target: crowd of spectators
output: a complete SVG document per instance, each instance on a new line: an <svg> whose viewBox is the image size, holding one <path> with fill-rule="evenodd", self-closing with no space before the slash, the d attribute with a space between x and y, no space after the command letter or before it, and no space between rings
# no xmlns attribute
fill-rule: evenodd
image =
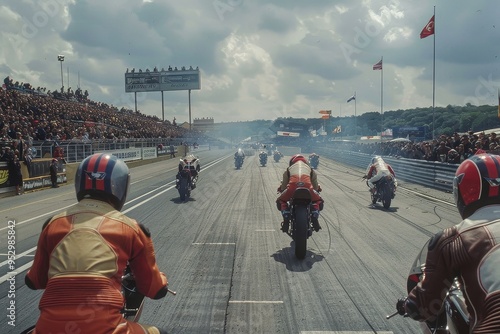
<svg viewBox="0 0 500 334"><path fill-rule="evenodd" d="M371 154L399 157L414 159L420 159L430 161L444 162L454 164L459 164L466 159L471 156L478 153L491 152L498 154L500 150L500 140L495 132L489 134L481 133L476 134L471 131L464 133L455 132L452 136L443 135L433 140L415 142L408 140L391 142L390 140L382 143L344 143L343 146L349 146L349 150Z"/></svg>
<svg viewBox="0 0 500 334"><path fill-rule="evenodd" d="M35 89L29 83L14 82L10 77L6 77L0 91L0 141L3 147L10 146L13 151L18 150L19 159L24 161L29 153L29 146L35 141L52 141L56 142L71 141L94 141L98 140L119 141L135 138L179 138L184 136L188 130L172 124L168 121L163 121L155 116L150 116L124 108L118 109L117 107L89 99L87 91L83 92L79 89L74 93L70 88L65 92L62 87L60 92L55 91L51 92L39 87Z"/></svg>

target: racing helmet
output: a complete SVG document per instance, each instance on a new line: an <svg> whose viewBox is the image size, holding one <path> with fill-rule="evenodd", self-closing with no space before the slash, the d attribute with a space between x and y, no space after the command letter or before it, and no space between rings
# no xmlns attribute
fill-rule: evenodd
<svg viewBox="0 0 500 334"><path fill-rule="evenodd" d="M125 202L128 191L130 179L130 175L128 167L125 162L110 154L102 153L96 153L84 159L77 168L75 179L75 187L77 199L79 202L86 196L97 199L110 202L116 210L121 210Z"/></svg>
<svg viewBox="0 0 500 334"><path fill-rule="evenodd" d="M307 164L308 163L306 158L301 154L297 154L292 156L289 162L289 166L290 166L299 161L302 161Z"/></svg>
<svg viewBox="0 0 500 334"><path fill-rule="evenodd" d="M478 209L489 204L500 204L500 156L486 153L473 156L463 161L459 166L456 171L453 183L453 192L456 206L463 219L467 218Z"/></svg>
<svg viewBox="0 0 500 334"><path fill-rule="evenodd" d="M373 164L380 160L384 160L380 157L382 156L377 156L379 155L375 156L374 156L371 161L371 164Z"/></svg>

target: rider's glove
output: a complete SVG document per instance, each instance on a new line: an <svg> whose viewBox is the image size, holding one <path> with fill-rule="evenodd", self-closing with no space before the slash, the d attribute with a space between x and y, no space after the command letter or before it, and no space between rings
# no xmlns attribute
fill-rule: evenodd
<svg viewBox="0 0 500 334"><path fill-rule="evenodd" d="M405 297L406 298L402 298L398 299L396 306L396 308L398 312L400 315L404 315L406 314L405 305L407 298Z"/></svg>
<svg viewBox="0 0 500 334"><path fill-rule="evenodd" d="M278 194L281 193L281 187L280 185L277 189L277 192Z"/></svg>
<svg viewBox="0 0 500 334"><path fill-rule="evenodd" d="M318 191L318 193L322 191L322 189L320 185L318 185L317 193Z"/></svg>

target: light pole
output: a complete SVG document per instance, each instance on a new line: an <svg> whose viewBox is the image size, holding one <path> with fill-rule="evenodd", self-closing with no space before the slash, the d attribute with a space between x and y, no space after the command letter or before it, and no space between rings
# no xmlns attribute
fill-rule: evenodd
<svg viewBox="0 0 500 334"><path fill-rule="evenodd" d="M62 64L64 60L64 55L58 55L57 59L58 59L59 62L60 60L61 68L61 92L62 94L64 89L63 78L63 71Z"/></svg>

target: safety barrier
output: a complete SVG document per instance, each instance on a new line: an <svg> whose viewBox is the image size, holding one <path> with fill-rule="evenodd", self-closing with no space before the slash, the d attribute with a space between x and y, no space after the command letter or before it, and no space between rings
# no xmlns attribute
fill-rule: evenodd
<svg viewBox="0 0 500 334"><path fill-rule="evenodd" d="M414 159L399 158L390 156L383 156L383 159L392 166L396 173L397 179L421 185L431 188L447 192L452 192L453 188L453 179L458 165L445 163ZM373 155L357 152L353 152L328 148L317 148L316 152L323 156L338 162L364 169L370 164Z"/></svg>

